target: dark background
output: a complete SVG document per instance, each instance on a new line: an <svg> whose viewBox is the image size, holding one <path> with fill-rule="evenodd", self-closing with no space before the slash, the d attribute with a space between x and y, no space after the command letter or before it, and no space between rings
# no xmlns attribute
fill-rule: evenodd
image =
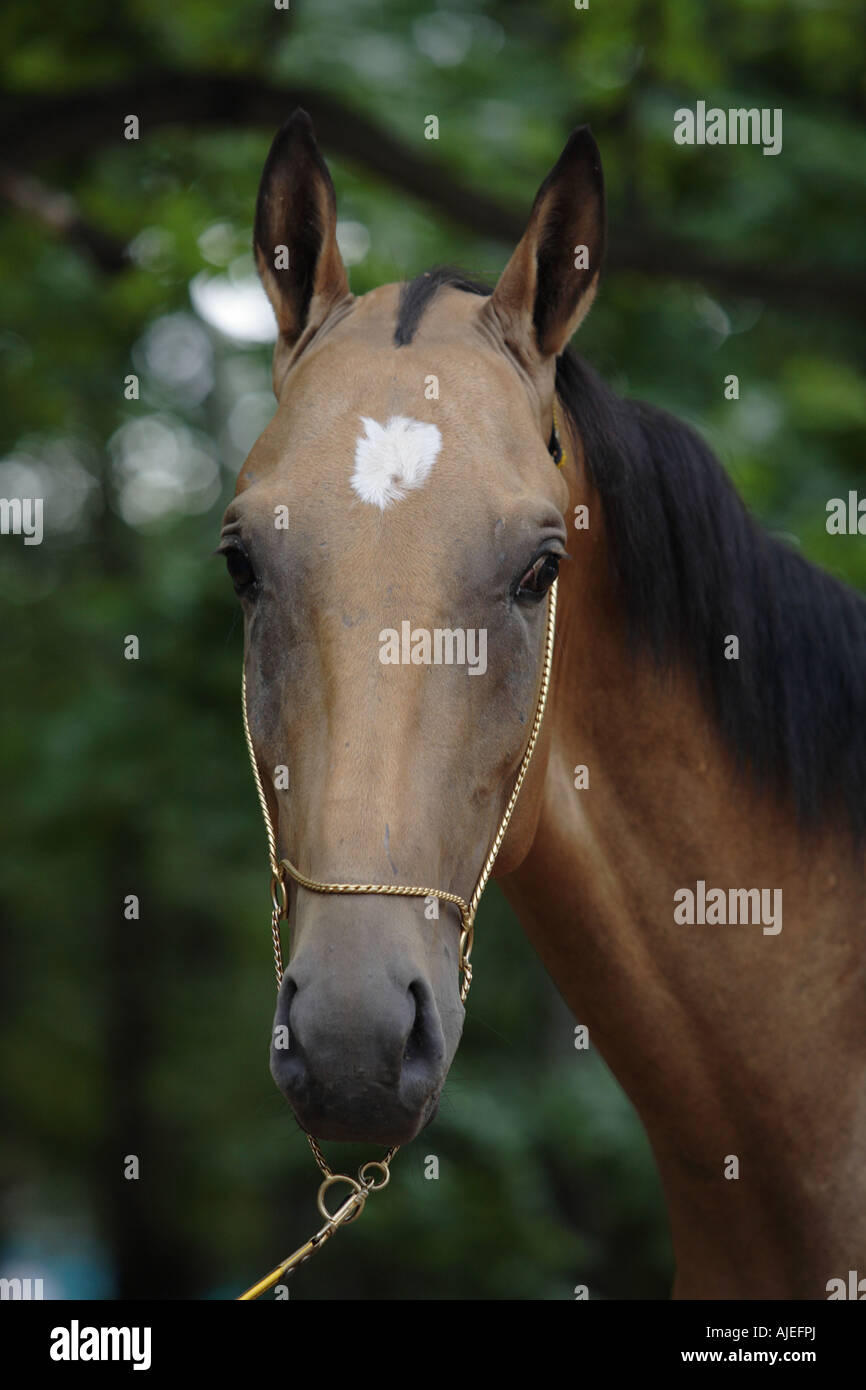
<svg viewBox="0 0 866 1390"><path fill-rule="evenodd" d="M850 583L866 585L864 539L827 536L826 503L863 480L864 9L827 0L725 0L725 4L634 0L577 11L565 0L401 4L401 0L294 0L286 13L261 0L135 0L122 6L97 0L51 9L8 0L0 16L2 128L0 496L43 496L47 536L39 547L1 536L3 849L2 1274L44 1278L46 1297L232 1297L315 1229L317 1169L266 1068L273 1001L265 845L239 724L241 620L221 562L210 555L241 461L272 412L269 365L273 323L256 287L249 246L257 181L273 131L299 101L311 112L338 191L341 245L356 294L445 260L496 278L522 228L535 191L574 125L589 120L603 152L611 227L608 274L579 346L616 388L670 408L704 432L763 523ZM573 1024L494 887L479 914L474 984L465 1034L435 1125L397 1158L390 1190L291 1284L294 1298L571 1298L578 1282L600 1298L665 1298L672 1272L665 1216L648 1146L632 1109L596 1054L574 1051ZM696 104L783 108L783 151L675 146L672 113ZM123 919L127 894L140 895L141 920ZM139 635L140 660L123 660L123 638ZM140 1180L123 1179L125 1155L140 1156ZM140 400L124 400L124 377L139 374ZM125 115L140 117L140 140L123 139ZM423 1179L425 1155L439 1156L440 1180ZM740 401L723 399L727 374L739 375ZM439 142L423 139L427 115L440 117Z"/></svg>

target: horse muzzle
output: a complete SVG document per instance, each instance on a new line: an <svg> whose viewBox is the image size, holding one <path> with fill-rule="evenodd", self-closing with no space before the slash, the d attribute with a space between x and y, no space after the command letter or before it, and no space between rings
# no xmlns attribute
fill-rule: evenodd
<svg viewBox="0 0 866 1390"><path fill-rule="evenodd" d="M365 966L348 971L343 978L312 964L306 969L302 960L287 969L278 999L271 1045L270 1070L279 1089L288 1100L303 1130L324 1140L371 1142L388 1146L408 1142L433 1118L451 1059L433 990L416 972Z"/></svg>

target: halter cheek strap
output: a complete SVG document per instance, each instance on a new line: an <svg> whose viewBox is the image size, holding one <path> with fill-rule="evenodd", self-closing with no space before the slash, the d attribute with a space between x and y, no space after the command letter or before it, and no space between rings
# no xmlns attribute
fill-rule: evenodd
<svg viewBox="0 0 866 1390"><path fill-rule="evenodd" d="M301 873L287 858L278 859L276 839L252 743L247 711L245 669L242 675L242 708L245 739L267 836L271 877L271 930L278 992L283 978L280 922L288 916L287 875L304 888L317 893L357 894L435 898L456 906L462 917L459 950L460 998L465 1003L472 980L471 956L476 912L506 834L540 732L551 679L555 631L557 585L555 580L548 593L547 620L541 679L532 726L511 793L470 901L441 889L416 886L320 882ZM317 1234L239 1298L242 1302L256 1299L315 1252L342 1225L353 1221L361 1212L369 1194L386 1186L390 1178L390 1163L400 1146L393 1146L381 1161L368 1161L358 1169L358 1180L344 1174L334 1174L313 1135L307 1135L311 1150L325 1179L319 1188L318 1207L326 1222ZM336 1183L348 1184L351 1192L335 1213L324 1204L327 1191Z"/></svg>

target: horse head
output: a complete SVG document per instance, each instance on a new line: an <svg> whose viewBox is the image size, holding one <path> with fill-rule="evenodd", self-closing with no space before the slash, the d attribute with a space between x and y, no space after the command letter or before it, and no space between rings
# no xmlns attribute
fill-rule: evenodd
<svg viewBox="0 0 866 1390"><path fill-rule="evenodd" d="M555 361L594 299L603 249L603 190L598 150L587 128L575 131L535 199L527 228L491 295L456 277L434 272L353 298L338 248L335 193L305 112L296 112L274 140L262 177L255 222L255 257L280 329L272 367L277 411L247 458L225 517L220 544L245 617L245 691L251 744L278 850L303 876L328 883L430 886L468 901L512 795L537 703L545 647L545 599L566 553L568 489L556 464L565 443L555 424ZM432 1118L460 1038L464 1014L459 985L460 911L439 896L315 893L287 875L292 943L278 997L272 1074L305 1130L326 1139L405 1143ZM497 858L498 873L513 870L525 857L535 833L545 757L543 738Z"/></svg>

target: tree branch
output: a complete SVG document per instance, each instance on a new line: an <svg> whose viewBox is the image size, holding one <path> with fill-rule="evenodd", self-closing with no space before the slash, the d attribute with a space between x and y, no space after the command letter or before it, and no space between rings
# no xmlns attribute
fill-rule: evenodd
<svg viewBox="0 0 866 1390"><path fill-rule="evenodd" d="M0 196L19 210L33 216L87 255L101 271L113 274L127 268L131 262L126 249L107 233L87 222L81 215L75 200L65 192L52 189L31 175L25 175L7 166L0 166Z"/></svg>
<svg viewBox="0 0 866 1390"><path fill-rule="evenodd" d="M80 157L121 140L124 115L137 114L144 139L150 130L178 124L196 130L226 127L259 127L271 134L298 104L311 112L322 146L421 200L458 225L474 233L512 246L522 234L529 209L518 212L462 180L437 158L421 154L333 95L303 86L282 88L253 77L194 72L145 75L136 81L57 96L26 95L7 97L0 107L7 149L15 150L16 160L33 164L47 159ZM632 224L627 232L612 232L608 261L611 275L623 270L670 280L694 280L736 294L755 296L783 307L860 314L866 299L866 277L824 269L769 266L743 260L716 259L697 246L662 235L656 229Z"/></svg>

